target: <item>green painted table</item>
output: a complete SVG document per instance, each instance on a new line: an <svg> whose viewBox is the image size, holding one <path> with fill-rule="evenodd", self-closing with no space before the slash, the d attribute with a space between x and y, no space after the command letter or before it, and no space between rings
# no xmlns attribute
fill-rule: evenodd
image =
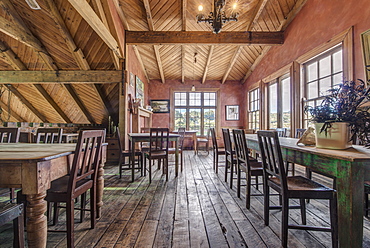
<svg viewBox="0 0 370 248"><path fill-rule="evenodd" d="M317 172L336 178L336 183L338 202L339 247L352 247L350 248L362 247L363 235L363 208L364 186L364 180L370 180L370 150L358 145L345 150L340 150L320 149L315 147L301 146L296 145L297 139L289 138L280 138L281 147L284 160L290 161L307 167ZM256 134L246 135L249 148L259 151L259 147Z"/></svg>

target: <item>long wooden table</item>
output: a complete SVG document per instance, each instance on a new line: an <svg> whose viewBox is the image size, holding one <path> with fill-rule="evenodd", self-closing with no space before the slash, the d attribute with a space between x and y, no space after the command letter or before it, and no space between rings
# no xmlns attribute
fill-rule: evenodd
<svg viewBox="0 0 370 248"><path fill-rule="evenodd" d="M128 135L130 143L130 150L133 151L135 150L135 143L138 142L149 142L150 140L150 133L129 133ZM177 178L178 174L178 159L179 155L178 144L178 140L180 136L180 135L172 133L169 133L169 141L175 141L175 148L176 146L175 155L175 175ZM135 161L134 157L134 153L132 153L131 158L132 168L134 168L134 161ZM134 181L134 173L132 173L132 181Z"/></svg>
<svg viewBox="0 0 370 248"><path fill-rule="evenodd" d="M27 231L28 247L35 247L39 248L46 247L47 235L47 219L45 215L47 205L45 200L47 188L49 189L52 181L65 175L69 172L76 144L43 144L21 143L0 144L0 187L17 188L22 188L23 194L26 194L28 203L26 210L28 219L27 226ZM106 148L103 146L102 158L102 162L99 167L97 191L97 200L98 204L97 215L100 216L101 211L104 182L103 176L104 172L103 168L106 157Z"/></svg>
<svg viewBox="0 0 370 248"><path fill-rule="evenodd" d="M362 247L363 237L363 208L364 186L364 180L370 180L370 150L358 145L345 150L320 149L315 147L301 146L296 145L297 139L289 138L279 138L281 146L284 160L290 161L307 167L317 172L336 178L336 184L338 203L339 247L349 247L353 248ZM260 151L256 135L246 135L249 148Z"/></svg>

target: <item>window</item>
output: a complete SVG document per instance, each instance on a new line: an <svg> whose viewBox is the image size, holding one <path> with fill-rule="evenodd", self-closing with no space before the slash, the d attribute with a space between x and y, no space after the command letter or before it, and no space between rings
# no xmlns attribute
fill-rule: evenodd
<svg viewBox="0 0 370 248"><path fill-rule="evenodd" d="M269 129L282 128L286 128L289 130L291 127L291 95L290 78L289 74L285 74L287 75L282 76L271 82L268 87L268 101L269 113L268 117L269 123Z"/></svg>
<svg viewBox="0 0 370 248"><path fill-rule="evenodd" d="M174 120L174 129L176 130L180 127L184 127L188 130L198 130L198 135L206 135L209 128L216 126L216 92L174 92L174 109L175 113Z"/></svg>
<svg viewBox="0 0 370 248"><path fill-rule="evenodd" d="M260 92L259 88L258 88L251 91L249 91L248 96L249 94L248 100L249 98L249 104L248 115L249 115L248 122L249 120L248 127L249 129L253 129L257 130L259 129L260 115L260 109L259 96Z"/></svg>
<svg viewBox="0 0 370 248"><path fill-rule="evenodd" d="M319 105L322 101L324 96L328 93L327 90L331 88L335 85L340 84L343 80L343 69L342 46L340 45L333 48L314 58L303 64L304 92L304 96L306 100L305 104L311 106L315 106ZM304 122L306 127L308 126L307 120L310 116L305 116Z"/></svg>

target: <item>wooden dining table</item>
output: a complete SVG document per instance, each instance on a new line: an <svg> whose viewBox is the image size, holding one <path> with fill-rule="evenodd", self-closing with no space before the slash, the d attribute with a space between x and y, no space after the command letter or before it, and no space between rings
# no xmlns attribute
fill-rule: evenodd
<svg viewBox="0 0 370 248"><path fill-rule="evenodd" d="M26 195L27 201L26 215L28 219L27 224L27 235L28 247L34 247L41 248L46 247L47 237L47 219L45 215L47 205L45 200L46 192L50 187L52 181L65 175L69 172L76 144L71 143L67 144L46 144L24 143L2 143L0 146L0 187L7 188L22 188L22 193ZM106 146L103 147L101 163L99 166L97 192L97 213L98 217L101 215L102 197L104 182L103 176L104 172L103 168L106 158Z"/></svg>
<svg viewBox="0 0 370 248"><path fill-rule="evenodd" d="M353 248L362 247L363 239L363 208L364 186L364 180L370 180L370 150L361 146L355 145L348 149L342 150L321 149L311 146L296 145L298 139L290 138L279 138L282 151L283 159L309 168L314 171L331 177L336 179L336 185L338 204L338 213L339 247L349 247ZM248 148L258 151L260 150L256 134L246 134Z"/></svg>
<svg viewBox="0 0 370 248"><path fill-rule="evenodd" d="M149 142L150 140L150 133L129 133L128 135L130 143L130 151L134 151L135 149L135 144L138 142ZM175 143L175 175L177 178L178 174L179 156L178 144L178 140L180 136L180 135L172 133L169 133L169 141L174 141ZM134 157L134 153L131 153L131 157L130 162L131 160L132 167L130 167L134 169L134 164L135 160ZM132 181L134 181L134 173L132 173Z"/></svg>

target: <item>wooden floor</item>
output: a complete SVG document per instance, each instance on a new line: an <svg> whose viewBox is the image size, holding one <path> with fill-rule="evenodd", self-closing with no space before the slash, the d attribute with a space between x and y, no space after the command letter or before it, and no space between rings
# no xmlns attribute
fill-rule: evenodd
<svg viewBox="0 0 370 248"><path fill-rule="evenodd" d="M196 247L280 247L280 219L281 215L279 211L271 211L270 226L265 226L263 220L263 196L253 196L251 200L251 210L246 210L245 205L245 197L237 198L235 183L232 190L224 181L224 171L222 167L218 175L212 169L212 154L195 156L192 151L185 151L185 164L183 172L179 174L178 178L174 178L174 169L171 165L170 178L168 183L160 171L155 171L151 185L147 177L138 177L136 181L132 183L128 174L119 180L117 166L105 166L105 178L104 203L101 217L97 222L96 229L89 229L90 222L87 217L83 223L75 223L75 247ZM329 233L289 230L289 247L331 247L331 239ZM307 206L309 224L321 224L328 225L328 202L312 200ZM12 247L12 236L11 223L0 227L0 247ZM48 232L48 240L47 247L66 247L66 234ZM365 218L364 229L364 247L370 247L370 222ZM290 210L290 223L299 223L300 217L298 210ZM63 221L65 217L64 212L60 218L60 224L49 228L64 229ZM330 185L330 180L315 175L315 179ZM302 168L298 168L298 173L303 172ZM278 197L273 197L275 204ZM75 220L78 222L78 213Z"/></svg>

